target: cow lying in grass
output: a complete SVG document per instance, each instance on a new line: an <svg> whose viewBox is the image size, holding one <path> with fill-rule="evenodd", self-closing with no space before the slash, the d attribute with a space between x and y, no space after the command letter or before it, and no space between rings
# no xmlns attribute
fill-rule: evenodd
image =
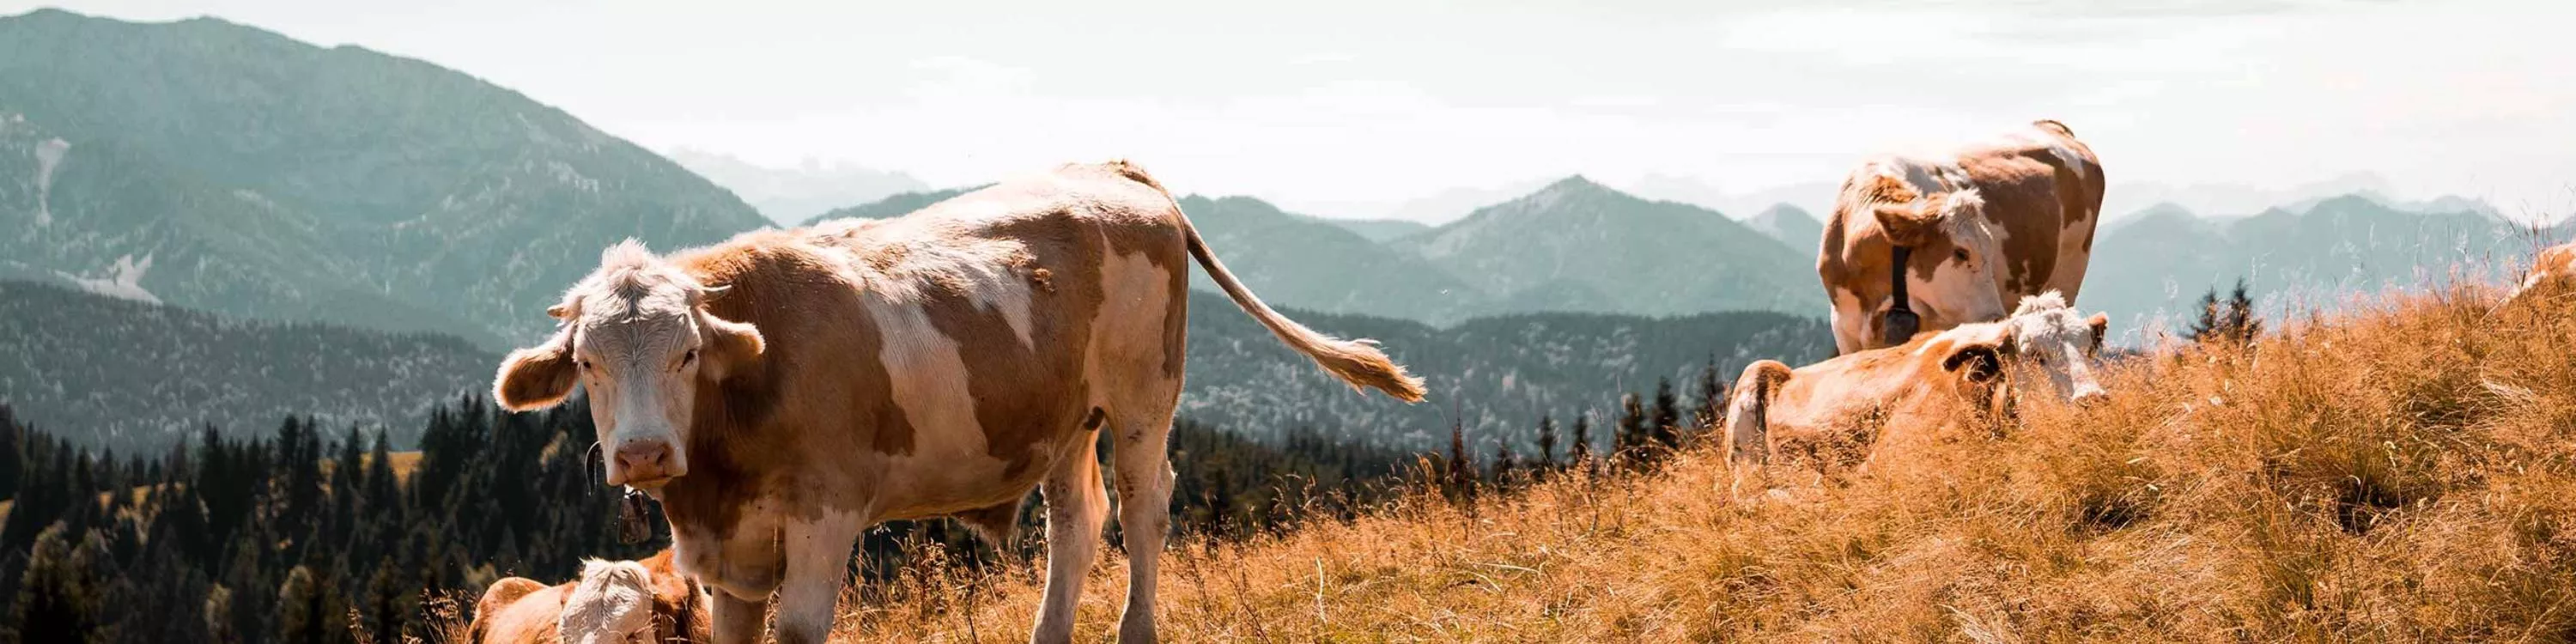
<svg viewBox="0 0 2576 644"><path fill-rule="evenodd" d="M642 561L586 561L580 579L551 587L527 578L511 577L496 582L484 591L468 629L472 641L481 644L658 644L711 642L708 597L696 583L673 570L671 551L666 550Z"/></svg>
<svg viewBox="0 0 2576 644"><path fill-rule="evenodd" d="M600 267L547 312L563 322L554 337L509 355L496 378L496 399L512 411L552 407L581 386L609 458L605 483L642 489L660 501L671 526L678 567L713 590L717 641L746 644L759 638L772 594L779 642L820 643L832 628L853 545L867 527L889 520L955 516L988 530L1007 531L1030 489L1044 490L1048 576L1033 640L1070 641L1076 606L1109 510L1095 448L1104 430L1111 438L1129 575L1120 640L1152 641L1158 557L1165 545L1172 480L1166 442L1182 386L1189 268L1192 258L1235 303L1289 346L1353 387L1373 387L1405 401L1421 400L1422 384L1369 343L1325 337L1265 306L1219 262L1166 191L1139 168L1115 163L1067 166L1044 176L989 187L893 220L835 220L810 229L748 232L722 244L660 258L631 242L608 249Z"/></svg>
<svg viewBox="0 0 2576 644"><path fill-rule="evenodd" d="M1732 394L1724 423L1728 460L1738 467L1759 467L1783 450L1851 462L1865 462L1884 432L1939 421L1959 412L1992 413L2007 409L2015 393L2012 384L2015 371L2044 371L2058 396L2080 404L2098 401L2106 394L2093 375L2093 363L2108 327L2105 314L2082 317L2054 292L2024 298L2013 315L1998 322L1966 324L1936 333L1925 333L1902 345L1852 353L1793 370L1778 361L1764 360L1746 366Z"/></svg>

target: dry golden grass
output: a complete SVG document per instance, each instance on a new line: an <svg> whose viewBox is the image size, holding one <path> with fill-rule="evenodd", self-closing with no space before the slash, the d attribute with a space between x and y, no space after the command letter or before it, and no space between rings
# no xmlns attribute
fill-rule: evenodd
<svg viewBox="0 0 2576 644"><path fill-rule="evenodd" d="M1883 453L1861 473L1819 479L1775 465L1780 492L1730 494L1731 473L1711 449L1683 453L1658 474L1562 478L1460 507L1423 494L1351 523L1328 522L1232 545L1182 539L1164 559L1160 619L1166 641L2303 641L2565 641L2576 638L2576 366L2576 301L2499 308L2474 289L2407 297L2329 322L2297 324L2248 348L2183 348L2113 368L2111 401L2089 410L2030 400L2013 421L1916 428L1905 453ZM838 641L1023 641L1041 591L1029 562L979 578L936 560L882 590L846 594ZM1079 614L1083 641L1111 639L1124 585L1124 564L1112 557L1093 571Z"/></svg>

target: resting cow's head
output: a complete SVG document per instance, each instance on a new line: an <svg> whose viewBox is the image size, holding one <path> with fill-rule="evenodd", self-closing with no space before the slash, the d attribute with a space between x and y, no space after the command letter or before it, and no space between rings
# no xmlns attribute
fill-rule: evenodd
<svg viewBox="0 0 2576 644"><path fill-rule="evenodd" d="M704 636L692 637L706 619L697 607L700 592L690 582L666 569L657 570L647 562L586 560L580 580L565 600L558 624L558 635L565 644L652 644L669 641L705 641Z"/></svg>
<svg viewBox="0 0 2576 644"><path fill-rule="evenodd" d="M1943 369L1959 374L1968 383L1996 382L2011 369L2034 369L2046 374L2059 398L2081 405L2097 404L2108 396L2096 377L2094 364L2107 333L2108 317L2100 312L2086 318L2067 305L2059 293L2052 291L2024 298L2013 315L1997 323L1963 326L1946 333L1952 341L1943 360Z"/></svg>
<svg viewBox="0 0 2576 644"><path fill-rule="evenodd" d="M548 314L560 321L558 332L539 345L514 351L504 360L495 381L495 398L503 407L517 412L559 405L578 383L587 391L600 440L609 453L605 482L650 489L688 472L685 444L699 390L755 365L763 349L762 337L751 325L723 320L707 312L706 304L723 295L728 287L702 284L630 239L604 251L601 268L576 284Z"/></svg>
<svg viewBox="0 0 2576 644"><path fill-rule="evenodd" d="M1908 305L1924 318L1924 328L1937 328L2001 319L2007 312L2000 292L2001 246L1983 212L1984 201L1975 189L1922 194L1896 177L1876 175L1867 191L1873 195L1871 213L1891 247L1907 248ZM1894 276L1872 276L1867 279L1890 279Z"/></svg>

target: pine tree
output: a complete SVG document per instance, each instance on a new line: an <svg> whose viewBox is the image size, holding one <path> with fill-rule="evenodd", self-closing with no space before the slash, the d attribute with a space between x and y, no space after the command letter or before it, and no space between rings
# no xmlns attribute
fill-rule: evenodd
<svg viewBox="0 0 2576 644"><path fill-rule="evenodd" d="M1725 396L1725 383L1720 379L1715 355L1712 351L1703 367L1696 384L1696 400L1692 403L1694 412L1692 430L1696 432L1712 431L1722 420L1723 407L1721 401Z"/></svg>
<svg viewBox="0 0 2576 644"><path fill-rule="evenodd" d="M2194 340L2205 343L2222 341L2239 345L2247 345L2260 335L2263 324L2255 313L2255 305L2250 295L2248 282L2240 277L2229 296L2222 298L2216 286L2206 291L2201 301L2201 311L2190 330Z"/></svg>
<svg viewBox="0 0 2576 644"><path fill-rule="evenodd" d="M106 607L106 580L97 568L104 553L95 535L71 535L64 525L58 523L40 533L29 556L28 565L17 592L12 620L14 634L23 642L112 642Z"/></svg>
<svg viewBox="0 0 2576 644"><path fill-rule="evenodd" d="M1462 497L1472 494L1476 482L1475 465L1465 443L1463 420L1453 418L1449 455L1446 470L1449 485L1454 492Z"/></svg>
<svg viewBox="0 0 2576 644"><path fill-rule="evenodd" d="M2226 320L2229 338L2240 344L2249 344L2261 333L2262 323L2255 313L2255 306L2249 294L2249 286L2246 280L2240 277L2235 286L2229 299L2229 314Z"/></svg>
<svg viewBox="0 0 2576 644"><path fill-rule="evenodd" d="M1572 429L1572 446L1568 455L1568 460L1571 464L1588 468L1593 452L1590 430L1589 412L1577 416Z"/></svg>
<svg viewBox="0 0 2576 644"><path fill-rule="evenodd" d="M1669 377L1659 378L1648 423L1647 430L1651 446L1661 450L1670 450L1679 446L1679 430L1683 421L1676 396Z"/></svg>
<svg viewBox="0 0 2576 644"><path fill-rule="evenodd" d="M1553 469L1556 465L1556 450L1558 442L1557 426L1551 415L1543 414L1538 429L1536 444L1538 451L1536 463L1541 470Z"/></svg>
<svg viewBox="0 0 2576 644"><path fill-rule="evenodd" d="M1637 449L1648 441L1647 416L1643 402L1636 393L1622 394L1621 403L1621 414L1617 420L1613 457L1622 460L1633 458Z"/></svg>

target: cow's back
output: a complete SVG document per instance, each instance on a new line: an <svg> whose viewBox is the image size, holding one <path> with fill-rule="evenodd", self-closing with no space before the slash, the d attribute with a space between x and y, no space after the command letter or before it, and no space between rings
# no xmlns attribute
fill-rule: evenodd
<svg viewBox="0 0 2576 644"><path fill-rule="evenodd" d="M2074 138L2070 130L2053 121L2040 121L2024 132L2013 133L1996 142L1963 149L1954 162L1985 200L1984 214L1995 229L2007 262L1997 276L2006 302L2052 290L2060 290L2071 302L2078 294L2089 259L2090 247L2098 226L2105 182L2102 169L2089 147Z"/></svg>

